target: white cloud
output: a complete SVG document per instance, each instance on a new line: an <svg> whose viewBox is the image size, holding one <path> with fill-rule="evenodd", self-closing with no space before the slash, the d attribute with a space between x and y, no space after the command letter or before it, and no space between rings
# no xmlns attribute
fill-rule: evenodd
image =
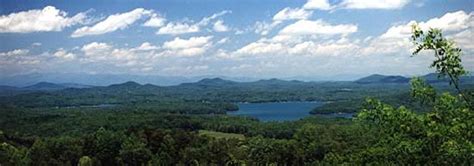
<svg viewBox="0 0 474 166"><path fill-rule="evenodd" d="M308 19L311 15L314 12L299 8L290 8L288 7L283 9L276 14L274 15L273 20L280 20L278 21L287 20L293 20Z"/></svg>
<svg viewBox="0 0 474 166"><path fill-rule="evenodd" d="M235 51L233 55L234 56L260 55L263 56L290 55L313 56L336 56L352 54L358 51L359 48L358 41L353 41L343 38L338 39L340 40L317 40L309 38L305 39L306 40L300 39L295 40L292 38L285 38L289 36L282 36L278 35L270 39L263 38L256 42L251 43Z"/></svg>
<svg viewBox="0 0 474 166"><path fill-rule="evenodd" d="M275 27L281 23L281 21L274 21L271 23L257 21L255 25L254 26L255 30L254 32L261 35L266 35Z"/></svg>
<svg viewBox="0 0 474 166"><path fill-rule="evenodd" d="M326 56L337 56L348 55L355 52L359 49L358 45L354 43L349 41L335 42L332 41L328 42L321 42L307 41L296 45L288 49L290 54L301 55L305 55L309 56L313 55Z"/></svg>
<svg viewBox="0 0 474 166"><path fill-rule="evenodd" d="M25 33L47 31L60 31L64 28L83 23L86 17L86 13L79 13L72 17L67 17L67 12L57 9L53 6L47 6L41 10L36 9L32 10L24 11L16 13L12 13L8 15L4 15L0 16L0 33Z"/></svg>
<svg viewBox="0 0 474 166"><path fill-rule="evenodd" d="M474 41L473 43L474 37L474 28L470 28L470 29L465 30L455 34L449 37L451 38L459 45L465 49L470 51L473 52L474 52Z"/></svg>
<svg viewBox="0 0 474 166"><path fill-rule="evenodd" d="M353 9L398 9L402 8L409 3L410 3L411 0L344 0L339 4L342 8Z"/></svg>
<svg viewBox="0 0 474 166"><path fill-rule="evenodd" d="M287 49L282 43L275 43L257 42L253 42L239 49L235 52L238 55L243 55L241 56L250 55L258 55L277 54L285 54Z"/></svg>
<svg viewBox="0 0 474 166"><path fill-rule="evenodd" d="M112 46L111 46L106 43L103 43L93 42L88 44L87 44L82 47L81 49L85 54L86 55L90 56L97 55L105 56L108 51L112 49Z"/></svg>
<svg viewBox="0 0 474 166"><path fill-rule="evenodd" d="M29 50L27 49L16 49L11 51L5 52L0 52L0 56L4 56L8 57L15 56L21 56L25 55L29 53Z"/></svg>
<svg viewBox="0 0 474 166"><path fill-rule="evenodd" d="M371 40L368 45L360 50L360 54L363 55L370 55L377 54L381 55L392 54L403 54L407 55L407 56L411 54L410 52L412 47L412 43L410 42L409 38L383 38L379 37Z"/></svg>
<svg viewBox="0 0 474 166"><path fill-rule="evenodd" d="M207 51L207 50L212 44L211 39L214 37L210 36L203 36L201 37L192 37L188 39L182 39L178 37L171 41L168 41L163 44L163 48L166 49L162 54L167 55L174 55L193 56L202 54Z"/></svg>
<svg viewBox="0 0 474 166"><path fill-rule="evenodd" d="M121 13L115 14L109 16L104 20L92 26L88 26L82 27L74 31L71 37L80 37L90 35L98 35L115 31L120 29L124 29L128 27L130 25L144 16L146 16L152 14L151 10L146 10L142 8L138 8L131 11L125 13Z"/></svg>
<svg viewBox="0 0 474 166"><path fill-rule="evenodd" d="M136 47L129 48L125 48L115 47L106 43L93 42L82 46L81 50L85 56L76 56L80 63L85 64L94 64L98 66L105 67L104 71L105 70L111 70L114 68L121 69L125 69L135 71L144 71L144 68L149 68L154 63L156 63L153 58L157 56L156 52L159 48L147 42L145 42L140 45Z"/></svg>
<svg viewBox="0 0 474 166"><path fill-rule="evenodd" d="M156 34L162 35L166 34L171 35L177 35L182 34L199 32L201 28L202 27L206 26L213 20L226 14L231 13L231 11L225 10L218 13L216 13L208 17L205 17L200 21L196 23L190 22L184 22L180 21L176 22L170 22L165 25L167 26L164 26L159 29ZM222 27L217 27L220 28L224 28Z"/></svg>
<svg viewBox="0 0 474 166"><path fill-rule="evenodd" d="M213 36L203 36L201 37L192 37L188 39L182 39L178 37L177 36L174 40L165 42L163 45L164 48L173 49L180 49L187 48L204 46L204 45L208 44L208 43L212 37Z"/></svg>
<svg viewBox="0 0 474 166"><path fill-rule="evenodd" d="M232 12L228 10L223 10L225 11L222 11L218 13L216 13L208 17L204 17L198 24L200 26L205 26L209 24L210 22L211 21L226 14L232 13Z"/></svg>
<svg viewBox="0 0 474 166"><path fill-rule="evenodd" d="M157 46L155 46L148 42L145 42L143 43L139 46L131 50L138 51L143 51L156 50L160 48Z"/></svg>
<svg viewBox="0 0 474 166"><path fill-rule="evenodd" d="M321 20L312 21L310 20L300 20L295 23L287 26L280 31L280 34L301 35L318 35L316 34L325 35L334 35L339 34L346 35L352 33L357 32L358 29L356 25L350 24L346 24L332 25Z"/></svg>
<svg viewBox="0 0 474 166"><path fill-rule="evenodd" d="M215 22L213 26L213 30L217 32L224 32L229 31L229 29L225 24L224 26L224 22L221 20L219 20Z"/></svg>
<svg viewBox="0 0 474 166"><path fill-rule="evenodd" d="M53 55L54 56L61 59L70 60L75 59L75 54L68 52L62 48L58 49Z"/></svg>
<svg viewBox="0 0 474 166"><path fill-rule="evenodd" d="M223 44L229 41L229 39L230 38L226 37L221 39L216 43L219 44Z"/></svg>
<svg viewBox="0 0 474 166"><path fill-rule="evenodd" d="M298 20L307 19L311 16L313 12L300 8L290 8L288 7L283 9L274 15L272 19L273 21L270 23L263 21L257 21L254 26L254 32L261 35L266 35L270 33L274 28L282 23L287 20Z"/></svg>
<svg viewBox="0 0 474 166"><path fill-rule="evenodd" d="M165 26L160 28L157 33L158 34L166 34L175 35L189 33L199 32L200 30L199 26L195 25L190 25L187 23L182 23L178 22L174 23L173 22L169 23Z"/></svg>
<svg viewBox="0 0 474 166"><path fill-rule="evenodd" d="M150 27L161 27L165 24L166 20L165 18L155 13L155 14L152 15L150 19L143 24L143 26Z"/></svg>
<svg viewBox="0 0 474 166"><path fill-rule="evenodd" d="M46 54L38 55L30 55L30 50L26 49L17 49L5 52L0 52L0 73L3 74L19 73L27 71L31 71L33 68L38 67L43 67L48 66L50 65L41 65L42 61Z"/></svg>
<svg viewBox="0 0 474 166"><path fill-rule="evenodd" d="M308 9L313 9L326 10L330 10L334 7L332 6L331 5L328 0L308 0L308 1L303 7L303 8Z"/></svg>
<svg viewBox="0 0 474 166"><path fill-rule="evenodd" d="M443 30L446 37L455 39L455 40L461 47L469 49L474 47L472 43L472 33L468 34L474 27L474 15L472 12L468 14L463 11L459 11L455 12L447 13L441 17L429 19L428 21L423 22L411 21L405 24L397 25L391 27L384 33L378 37L371 40L368 46L361 50L361 54L366 55L375 53L384 54L392 54L397 53L410 54L413 48L409 38L411 34L411 25L417 23L422 29L427 30L430 28L439 28Z"/></svg>
<svg viewBox="0 0 474 166"><path fill-rule="evenodd" d="M444 31L456 31L464 29L471 27L474 27L474 12L469 13L469 14L463 11L459 11L455 12L447 13L446 14L439 18L433 18L426 22L422 22L418 24L422 27L426 29L429 27L442 29Z"/></svg>
<svg viewBox="0 0 474 166"><path fill-rule="evenodd" d="M422 29L427 30L430 28L438 28L448 32L453 31L457 31L466 29L470 27L474 27L474 13L470 13L468 14L463 11L456 11L458 12L447 13L439 18L433 18L425 22L417 22ZM411 25L417 23L416 21L410 21L409 23L390 27L381 37L384 38L408 38L411 34Z"/></svg>
<svg viewBox="0 0 474 166"><path fill-rule="evenodd" d="M356 42L360 41L350 41L344 37L359 30L356 25L348 24L335 24L335 25L327 23L322 20L317 20L315 21L302 19L285 27L276 35L270 38L262 38L254 42L248 44L231 53L222 54L221 57L228 58L238 58L244 56L252 55L287 56L295 55L312 56L316 55L327 56L336 56L349 54L351 52L355 52L359 47ZM339 38L339 40L334 40L335 38Z"/></svg>

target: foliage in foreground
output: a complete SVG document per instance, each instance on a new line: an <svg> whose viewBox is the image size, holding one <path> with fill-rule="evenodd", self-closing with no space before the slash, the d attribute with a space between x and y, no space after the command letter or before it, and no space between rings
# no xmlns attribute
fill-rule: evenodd
<svg viewBox="0 0 474 166"><path fill-rule="evenodd" d="M461 49L457 48L453 42L444 38L440 30L436 29L431 29L426 33L418 26L414 24L412 39L417 47L413 54L415 55L424 50L433 50L436 58L432 65L441 76L446 76L450 79L450 83L458 90L458 95L454 96L448 93L437 94L433 87L422 80L418 78L414 78L411 83L412 87L411 94L414 98L431 108L431 111L425 114L418 115L404 107L394 108L377 100L370 99L366 101L365 108L358 115L357 119L368 125L372 125L380 128L383 133L378 143L371 148L376 149L380 152L379 155L374 155L375 160L397 161L399 163L413 163L433 165L468 165L474 163L474 114L472 110L471 96L467 96L460 88L459 81L459 77L466 73L461 63Z"/></svg>

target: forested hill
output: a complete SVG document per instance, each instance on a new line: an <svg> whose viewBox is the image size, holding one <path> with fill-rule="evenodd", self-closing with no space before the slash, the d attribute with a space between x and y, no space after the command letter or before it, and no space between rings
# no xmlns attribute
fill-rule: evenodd
<svg viewBox="0 0 474 166"><path fill-rule="evenodd" d="M382 84L391 83L401 83L399 84L409 83L409 82L411 78L406 77L402 76L382 75L378 74L374 74L369 76L361 78L353 82L356 82L354 83L367 84L371 84L378 83ZM447 83L450 81L446 78L439 77L439 75L434 73L432 73L419 77L429 83ZM472 76L464 76L460 78L461 83L474 83L474 77Z"/></svg>
<svg viewBox="0 0 474 166"><path fill-rule="evenodd" d="M145 103L161 103L159 104L174 102L186 103L198 102L213 103L221 105L229 105L236 102L272 102L295 101L329 101L338 105L346 105L353 108L349 110L343 109L330 109L333 111L351 112L357 109L350 103L360 103L365 97L370 96L390 100L394 100L393 103L406 103L398 100L398 98L406 100L408 93L408 78L389 76L375 75L354 82L347 81L329 82L316 82L290 81L275 79L262 80L251 82L238 82L226 80L219 78L208 78L192 83L185 83L173 86L159 86L148 84L144 85L131 81L120 84L115 84L107 86L98 86L74 85L75 87L68 86L64 84L41 83L31 86L21 88L9 87L5 86L0 90L3 97L0 97L0 104L7 105L14 105L26 107L64 107L88 105L108 104L123 105L142 105ZM468 88L472 87L472 77L465 77L471 79L463 79ZM442 88L449 88L448 84L442 82L433 85ZM393 84L386 84L387 80L393 82ZM365 80L364 84L359 82ZM432 78L430 74L427 78Z"/></svg>
<svg viewBox="0 0 474 166"><path fill-rule="evenodd" d="M354 82L363 84L366 83L408 83L410 79L402 76L388 76L376 74L375 74L357 80Z"/></svg>
<svg viewBox="0 0 474 166"><path fill-rule="evenodd" d="M153 93L159 90L174 89L172 90L181 89L192 89L196 90L201 89L217 88L222 89L230 88L247 89L261 89L278 88L282 89L295 88L309 88L317 86L322 88L333 85L336 86L357 86L357 84L385 84L389 83L394 84L408 84L410 80L408 77L387 75L374 74L354 81L336 81L314 82L309 82L294 80L269 79L250 82L240 82L223 79L218 77L214 78L206 78L196 82L182 83L178 85L166 86L159 86L151 84L145 84L143 85L133 81L123 82L125 83L114 84L107 86L95 86L72 83L61 83L41 82L27 86L22 87L8 86L0 86L0 96L7 96L22 93L28 93L38 91L59 91L73 88L78 89L92 88L92 90L98 90L107 91L107 89L118 90L123 87L129 89L142 90ZM448 83L448 79L440 79L437 74L428 74L420 77L430 83ZM465 76L460 78L462 84L474 84L474 76Z"/></svg>

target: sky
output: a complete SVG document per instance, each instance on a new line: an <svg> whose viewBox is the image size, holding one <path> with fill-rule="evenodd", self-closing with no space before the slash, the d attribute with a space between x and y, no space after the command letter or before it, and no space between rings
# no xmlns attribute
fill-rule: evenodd
<svg viewBox="0 0 474 166"><path fill-rule="evenodd" d="M303 77L340 79L349 76L362 76L372 74L403 75L407 76L426 74L435 70L428 68L434 57L430 52L425 52L418 56L410 56L414 46L410 41L411 25L417 22L425 31L429 28L441 28L448 39L454 40L463 50L463 64L467 70L474 71L474 2L470 0L283 0L163 0L156 1L130 0L113 1L109 0L53 1L13 0L0 2L0 74L8 76L32 73L62 73L113 74L180 76L192 76L215 75L235 77L275 78Z"/></svg>

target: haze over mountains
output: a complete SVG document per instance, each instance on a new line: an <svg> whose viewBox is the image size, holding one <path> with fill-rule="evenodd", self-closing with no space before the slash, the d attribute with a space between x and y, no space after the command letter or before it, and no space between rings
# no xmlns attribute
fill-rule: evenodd
<svg viewBox="0 0 474 166"><path fill-rule="evenodd" d="M68 78L64 77L42 77L39 75L26 75L22 76L18 76L8 80L0 80L0 92L7 94L15 93L21 91L52 91L61 90L69 88L74 88L78 89L89 88L100 86L113 87L118 87L159 86L180 86L184 87L193 86L231 86L235 85L276 86L289 86L297 84L310 84L315 81L296 80L284 79L278 79L274 78L270 79L242 78L222 77L211 77L207 78L195 77L191 78L183 77L147 76L137 76L131 75L127 77L122 77L119 75L94 75L91 77L76 77L72 76ZM352 81L341 81L343 82L359 84L408 84L411 78L402 76L398 76L374 74ZM431 73L421 77L429 83L448 83L448 79L439 79L437 74ZM465 83L474 83L474 76L463 76L460 80ZM75 82L73 83L63 83L65 82ZM36 82L41 80L41 82L34 83ZM48 82L43 81L44 80L48 80ZM126 80L128 78L131 80Z"/></svg>
<svg viewBox="0 0 474 166"><path fill-rule="evenodd" d="M224 80L239 82L250 82L262 80L269 80L275 78L233 77L208 75L191 77L175 76L143 75L113 74L44 74L34 73L30 74L9 76L0 76L0 85L16 87L23 87L23 89L38 89L51 90L69 88L86 88L90 86L107 86L113 84L119 84L130 81L136 82L140 84L150 84L162 86L178 85L184 83L189 83L196 82L208 78L220 78ZM280 80L284 80L289 81L293 80L306 81L354 81L361 84L368 83L408 83L411 77L402 76L398 76L374 74L369 76L351 76L323 77L297 77L277 78ZM422 77L431 82L440 82L447 81L438 79L436 74L429 74ZM55 87L51 85L47 85L47 83L57 84Z"/></svg>
<svg viewBox="0 0 474 166"><path fill-rule="evenodd" d="M102 86L107 86L112 84L116 84L123 83L129 81L133 81L142 84L151 84L164 86L173 85L177 85L182 83L191 82L195 82L205 78L212 78L217 77L229 80L238 81L255 81L259 79L253 78L227 77L217 76L200 76L192 77L170 76L148 75L140 75L118 74L63 74L59 73L51 74L44 74L34 73L32 74L18 75L10 76L6 76L0 77L0 85L4 85L21 87L33 85L40 82L61 83L72 83L85 85Z"/></svg>
<svg viewBox="0 0 474 166"><path fill-rule="evenodd" d="M26 74L9 76L0 76L0 85L4 85L21 87L33 85L40 82L61 83L72 83L97 86L105 86L113 84L117 84L129 81L133 81L142 84L151 84L163 86L176 85L183 83L195 82L207 78L222 78L222 79L240 82L244 82L257 81L263 79L271 79L273 78L239 77L233 77L217 75L206 75L189 77L179 76L142 75L120 74L89 74L79 73L75 74L49 73L34 73L30 74ZM363 77L363 75L335 75L330 77L320 76L311 77L305 76L297 76L282 78L278 78L284 80L318 81L351 81Z"/></svg>

